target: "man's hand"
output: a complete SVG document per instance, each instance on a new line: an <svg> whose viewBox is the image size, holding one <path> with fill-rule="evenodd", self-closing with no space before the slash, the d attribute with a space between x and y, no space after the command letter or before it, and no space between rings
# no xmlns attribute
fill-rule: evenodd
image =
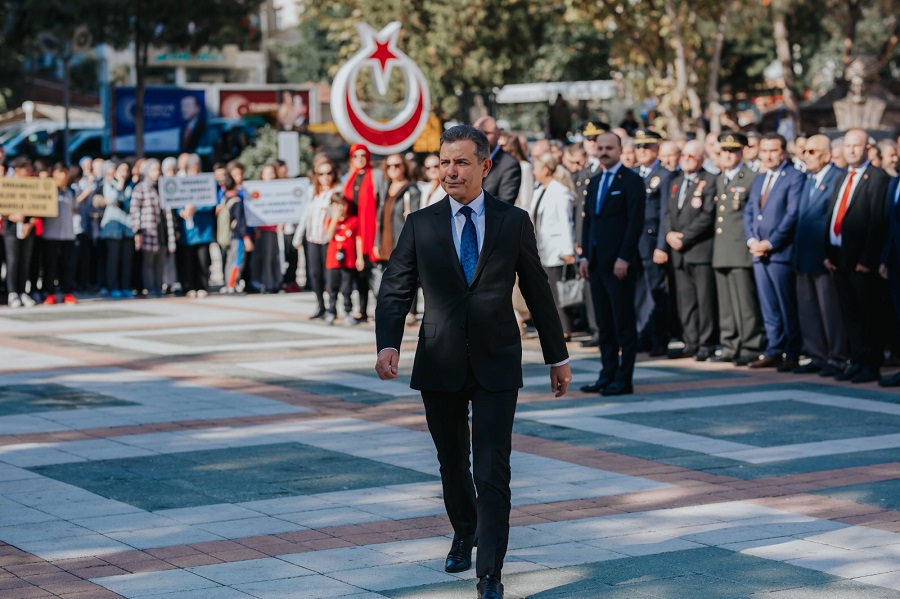
<svg viewBox="0 0 900 599"><path fill-rule="evenodd" d="M867 273L871 272L871 269L861 264L857 264L855 268L855 271L861 273Z"/></svg>
<svg viewBox="0 0 900 599"><path fill-rule="evenodd" d="M383 350L378 354L375 369L381 380L390 380L398 377L399 352L397 350L388 348ZM552 369L551 374L552 377Z"/></svg>
<svg viewBox="0 0 900 599"><path fill-rule="evenodd" d="M772 244L766 240L761 241L757 241L750 244L749 250L752 255L757 258L762 258L766 256L773 248Z"/></svg>
<svg viewBox="0 0 900 599"><path fill-rule="evenodd" d="M883 279L887 280L889 275L888 269L887 265L883 264L882 263L879 267L878 273Z"/></svg>
<svg viewBox="0 0 900 599"><path fill-rule="evenodd" d="M586 259L581 259L579 262L579 273L583 280L589 280L589 261Z"/></svg>
<svg viewBox="0 0 900 599"><path fill-rule="evenodd" d="M140 252L142 245L142 234L139 233L134 235L134 239L135 249Z"/></svg>
<svg viewBox="0 0 900 599"><path fill-rule="evenodd" d="M684 247L683 241L684 235L683 233L673 231L666 234L666 241L674 250L679 251Z"/></svg>
<svg viewBox="0 0 900 599"><path fill-rule="evenodd" d="M570 371L569 362L559 366L550 367L551 392L556 392L555 397L559 398L567 392L570 383L572 379L571 369Z"/></svg>
<svg viewBox="0 0 900 599"><path fill-rule="evenodd" d="M614 264L613 275L620 280L623 280L627 275L629 263L619 257Z"/></svg>
<svg viewBox="0 0 900 599"><path fill-rule="evenodd" d="M824 265L828 271L833 273L836 271L836 267L827 257L823 262Z"/></svg>
<svg viewBox="0 0 900 599"><path fill-rule="evenodd" d="M668 253L662 250L658 249L654 249L653 256L653 262L658 265L663 265L667 263L669 258Z"/></svg>

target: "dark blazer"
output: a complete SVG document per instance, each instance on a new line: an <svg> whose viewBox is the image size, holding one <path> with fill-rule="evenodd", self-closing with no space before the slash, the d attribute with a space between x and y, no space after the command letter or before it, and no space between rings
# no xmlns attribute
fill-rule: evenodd
<svg viewBox="0 0 900 599"><path fill-rule="evenodd" d="M874 271L879 267L887 227L886 220L886 199L890 178L883 170L869 164L863 174L850 201L842 223L842 247L838 248L831 245L830 238L831 221L840 198L840 191L844 181L848 177L846 172L838 181L829 206L826 229L824 234L826 257L838 267L851 269L860 264Z"/></svg>
<svg viewBox="0 0 900 599"><path fill-rule="evenodd" d="M881 262L886 265L891 269L896 269L900 268L900 201L895 206L894 202L900 182L900 176L891 179L886 198L886 211L888 223L884 250Z"/></svg>
<svg viewBox="0 0 900 599"><path fill-rule="evenodd" d="M194 152L198 147L205 131L206 123L205 116L201 114L187 138L185 141L185 135L187 127L187 123L183 123L180 127L178 141L181 152Z"/></svg>
<svg viewBox="0 0 900 599"><path fill-rule="evenodd" d="M639 267L638 243L644 223L645 190L643 181L637 173L621 165L608 188L606 197L602 204L599 215L595 214L598 193L603 171L592 177L588 185L582 227L582 239L585 245L584 256L589 260L591 270L611 271L616 260L621 257L635 268Z"/></svg>
<svg viewBox="0 0 900 599"><path fill-rule="evenodd" d="M734 178L726 185L724 172L716 177L716 186L715 231L712 262L713 268L752 268L752 258L747 245L744 230L743 214L750 194L751 187L757 175L748 165L742 164Z"/></svg>
<svg viewBox="0 0 900 599"><path fill-rule="evenodd" d="M825 249L822 239L830 223L831 214L828 210L831 199L845 171L832 164L819 186L812 190L815 183L815 175L807 173L801 197L794 243L797 249L794 254L794 268L800 273L815 275L827 274L827 270L824 265Z"/></svg>
<svg viewBox="0 0 900 599"><path fill-rule="evenodd" d="M483 181L483 190L497 199L513 205L518 197L522 178L521 167L516 159L511 155L499 149L495 155L491 169Z"/></svg>
<svg viewBox="0 0 900 599"><path fill-rule="evenodd" d="M744 210L744 233L747 240L754 238L761 241L766 240L772 244L774 250L762 261L767 262L793 263L794 235L801 196L805 180L805 176L788 162L780 171L776 180L771 186L765 206L761 209L760 202L762 188L765 183L766 174L759 174L752 185L747 205ZM757 258L753 258L754 263L761 260Z"/></svg>
<svg viewBox="0 0 900 599"><path fill-rule="evenodd" d="M577 173L573 175L573 181L575 188L573 207L573 218L575 238L575 245L581 248L583 245L581 236L583 231L583 220L585 208L585 199L587 195L587 188L591 178L599 171L599 169L592 171L590 166L586 166Z"/></svg>
<svg viewBox="0 0 900 599"><path fill-rule="evenodd" d="M394 203L392 213L392 223L393 245L396 246L401 232L407 218L405 197L408 193L409 199L409 211L410 213L419 209L421 200L421 193L418 187L415 183L409 183ZM384 209L386 202L382 201L377 208L376 234L373 246L380 250L382 236L383 226Z"/></svg>
<svg viewBox="0 0 900 599"><path fill-rule="evenodd" d="M678 209L678 198L685 175L680 171L670 183L663 238L672 231L682 233L684 246L681 251L670 251L673 266L678 267L685 263L696 264L711 264L712 260L715 200L715 176L701 170L696 175L696 179L689 183L682 209Z"/></svg>
<svg viewBox="0 0 900 599"><path fill-rule="evenodd" d="M493 392L523 387L521 338L512 303L512 291L518 274L518 283L539 334L545 362L553 365L568 358L562 329L546 274L539 261L533 226L527 212L498 200L485 192L485 228L484 239L472 283L467 286L453 240L451 208L449 198L410 214L383 276L376 309L376 338L378 351L388 347L401 348L405 320L415 295L418 280L427 299L414 362L410 387L422 391L457 392L464 386L469 366L480 386Z"/></svg>
<svg viewBox="0 0 900 599"><path fill-rule="evenodd" d="M665 251L667 247L663 227L671 180L674 178L674 174L657 161L647 176L643 178L645 189L645 204L643 229L639 239L638 250L642 261L646 263L652 262L654 249L659 249Z"/></svg>

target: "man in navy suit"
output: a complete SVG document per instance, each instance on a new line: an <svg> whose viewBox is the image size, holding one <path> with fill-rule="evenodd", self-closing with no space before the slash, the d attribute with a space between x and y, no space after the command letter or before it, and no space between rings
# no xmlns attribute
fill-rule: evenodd
<svg viewBox="0 0 900 599"><path fill-rule="evenodd" d="M794 236L800 199L805 181L803 174L792 166L787 158L786 141L780 134L771 133L765 135L760 142L760 161L766 172L755 178L744 214L744 230L749 250L753 258L754 270L767 338L767 347L764 356L750 364L751 368L777 367L780 372L790 372L797 366L802 344L798 318L795 277L793 267Z"/></svg>
<svg viewBox="0 0 900 599"><path fill-rule="evenodd" d="M825 135L813 135L808 140L803 154L808 168L805 185L801 196L795 240L794 268L796 272L798 305L803 306L799 321L804 350L811 359L810 363L793 369L796 374L819 373L822 377L834 376L845 369L847 360L847 339L839 304L837 288L833 276L824 266L825 248L822 240L828 225L830 201L844 172L831 162L830 140Z"/></svg>
<svg viewBox="0 0 900 599"><path fill-rule="evenodd" d="M881 276L887 279L891 299L898 323L900 323L900 176L892 178L889 186L886 200L886 206L888 217L888 231L880 269ZM900 372L891 376L882 378L878 383L882 386L889 387L900 386ZM900 324L895 334L900 335Z"/></svg>
<svg viewBox="0 0 900 599"><path fill-rule="evenodd" d="M633 394L633 373L637 350L637 336L635 312L635 282L641 266L638 244L644 221L645 194L643 181L637 173L623 166L620 159L622 150L621 139L615 133L606 133L597 137L599 157L603 170L590 181L585 199L582 239L586 247L579 265L582 277L590 282L598 325L602 365L600 376L594 384L581 388L587 392L602 392L604 396Z"/></svg>

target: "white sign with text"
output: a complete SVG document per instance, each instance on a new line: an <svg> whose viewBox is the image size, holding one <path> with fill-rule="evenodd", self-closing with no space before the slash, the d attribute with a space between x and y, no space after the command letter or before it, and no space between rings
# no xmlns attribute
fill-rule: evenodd
<svg viewBox="0 0 900 599"><path fill-rule="evenodd" d="M212 173L178 177L160 177L159 189L160 200L164 208L173 209L181 208L189 204L199 207L208 207L217 205L218 185Z"/></svg>
<svg viewBox="0 0 900 599"><path fill-rule="evenodd" d="M281 179L269 181L244 181L245 197L244 206L247 224L252 227L296 223L300 222L304 216L307 205L311 198L311 183L309 178L303 178Z"/></svg>

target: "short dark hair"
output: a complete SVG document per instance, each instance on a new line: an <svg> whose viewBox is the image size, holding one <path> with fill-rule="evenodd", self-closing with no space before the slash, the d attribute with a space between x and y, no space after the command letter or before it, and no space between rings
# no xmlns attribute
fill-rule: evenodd
<svg viewBox="0 0 900 599"><path fill-rule="evenodd" d="M470 125L458 125L445 130L441 137L440 142L441 147L446 143L450 143L468 140L473 142L475 146L475 154L478 161L482 161L486 159L490 156L490 146L486 135L478 129Z"/></svg>
<svg viewBox="0 0 900 599"><path fill-rule="evenodd" d="M761 140L777 140L780 142L782 151L787 149L787 141L785 137L780 134L773 132L769 132L762 136Z"/></svg>

